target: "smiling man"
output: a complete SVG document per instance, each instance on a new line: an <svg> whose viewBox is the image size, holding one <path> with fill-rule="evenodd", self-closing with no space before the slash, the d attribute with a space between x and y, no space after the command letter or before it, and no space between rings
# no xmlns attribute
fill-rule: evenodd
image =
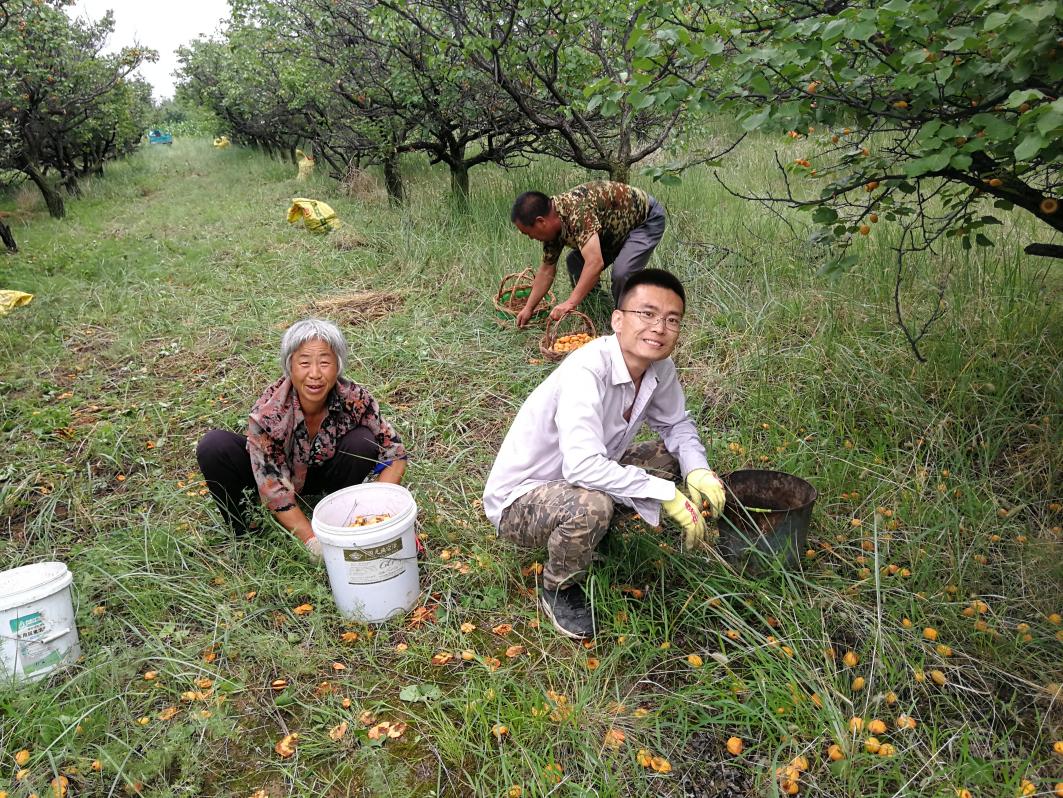
<svg viewBox="0 0 1063 798"><path fill-rule="evenodd" d="M582 586L595 549L608 530L616 502L635 509L648 524L656 525L662 509L682 530L685 550L703 544L705 532L701 501L708 500L714 515L723 511L725 489L709 467L697 431L685 408L685 398L670 357L678 340L685 310L685 292L678 278L662 269L643 269L629 278L611 319L614 335L601 337L573 352L524 402L503 442L485 486L484 510L501 537L527 548L547 547L539 602L557 630L570 637L581 639L595 636L593 613ZM631 445L644 423L660 435L660 440ZM682 474L687 494L674 483Z"/></svg>
<svg viewBox="0 0 1063 798"><path fill-rule="evenodd" d="M536 191L525 192L515 199L510 219L522 234L543 244L543 256L525 306L517 315L516 322L521 329L528 324L536 307L549 290L555 278L557 264L565 245L573 249L565 259L573 287L569 297L550 310L555 321L567 312L575 309L598 284L601 273L611 265L611 284L614 301L618 301L626 280L633 274L644 268L663 235L667 223L663 207L649 194L633 186L613 181L595 181L578 186L567 192L551 197Z"/></svg>

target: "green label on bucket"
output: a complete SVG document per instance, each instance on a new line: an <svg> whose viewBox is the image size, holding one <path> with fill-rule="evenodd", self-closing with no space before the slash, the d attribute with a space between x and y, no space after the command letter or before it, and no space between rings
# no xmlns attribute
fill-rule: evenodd
<svg viewBox="0 0 1063 798"><path fill-rule="evenodd" d="M51 668L61 663L65 655L65 651L55 650L51 650L42 658L32 662L24 662L23 667L23 674L28 675L47 668Z"/></svg>
<svg viewBox="0 0 1063 798"><path fill-rule="evenodd" d="M9 621L11 632L17 636L22 637L26 637L46 631L43 618L40 612L36 612L22 616L17 616Z"/></svg>
<svg viewBox="0 0 1063 798"><path fill-rule="evenodd" d="M393 541L374 547L346 550L344 552L344 560L348 562L359 563L388 557L401 551L402 547L402 538L398 538Z"/></svg>

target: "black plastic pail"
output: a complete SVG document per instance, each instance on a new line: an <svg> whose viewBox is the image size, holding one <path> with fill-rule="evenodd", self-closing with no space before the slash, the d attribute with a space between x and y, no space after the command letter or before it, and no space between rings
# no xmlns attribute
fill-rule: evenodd
<svg viewBox="0 0 1063 798"><path fill-rule="evenodd" d="M807 531L817 492L810 483L791 474L768 470L740 470L720 476L726 488L725 510L719 524L721 551L726 560L740 569L755 573L761 569L765 559L784 558L785 566L796 567L806 546Z"/></svg>

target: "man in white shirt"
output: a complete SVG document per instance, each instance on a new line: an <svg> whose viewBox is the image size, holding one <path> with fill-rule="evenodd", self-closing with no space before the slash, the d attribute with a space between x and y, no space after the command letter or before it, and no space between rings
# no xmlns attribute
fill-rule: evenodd
<svg viewBox="0 0 1063 798"><path fill-rule="evenodd" d="M684 549L703 544L705 532L702 504L706 500L715 516L723 511L724 486L708 466L705 451L685 407L685 398L670 357L677 341L685 309L685 291L676 276L659 269L644 269L629 277L610 320L615 334L597 339L570 354L522 405L501 447L485 486L484 510L500 536L524 547L547 547L540 601L546 614L561 633L579 640L595 636L594 619L581 585L597 545L606 534L617 502L635 509L648 524L656 525L662 510L683 529ZM644 422L660 435L660 441L631 445ZM683 474L689 498L674 482Z"/></svg>

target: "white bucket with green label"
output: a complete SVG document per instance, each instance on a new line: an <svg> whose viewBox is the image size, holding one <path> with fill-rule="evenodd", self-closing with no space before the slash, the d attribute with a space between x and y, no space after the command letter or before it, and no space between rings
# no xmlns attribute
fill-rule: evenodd
<svg viewBox="0 0 1063 798"><path fill-rule="evenodd" d="M412 610L420 595L415 534L416 504L410 492L401 486L384 483L367 483L346 488L324 497L314 509L311 525L320 543L334 598L342 615L355 620L377 623ZM384 520L365 526L350 526L359 519L383 515L390 516Z"/></svg>
<svg viewBox="0 0 1063 798"><path fill-rule="evenodd" d="M52 561L23 566L0 573L0 671L9 680L38 680L78 658L80 654L79 639L75 623L71 592L72 575L64 563Z"/></svg>

